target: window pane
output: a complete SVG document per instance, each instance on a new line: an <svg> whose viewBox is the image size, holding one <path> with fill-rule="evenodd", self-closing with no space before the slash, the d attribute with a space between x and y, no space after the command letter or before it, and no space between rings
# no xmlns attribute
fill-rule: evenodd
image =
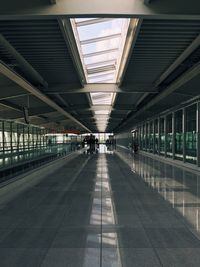
<svg viewBox="0 0 200 267"><path fill-rule="evenodd" d="M197 140L196 121L196 105L189 106L191 107L186 108L186 162L193 163L195 164L197 161Z"/></svg>
<svg viewBox="0 0 200 267"><path fill-rule="evenodd" d="M85 40L102 37L111 35L121 33L122 21L121 19L114 19L106 22L96 23L79 27L77 27L77 28L79 35L80 41Z"/></svg>
<svg viewBox="0 0 200 267"><path fill-rule="evenodd" d="M158 119L156 119L154 123L155 138L155 154L158 154L159 152L159 147L158 146L159 142L159 138L158 125Z"/></svg>
<svg viewBox="0 0 200 267"><path fill-rule="evenodd" d="M4 153L3 152L3 122L0 121L0 154Z"/></svg>
<svg viewBox="0 0 200 267"><path fill-rule="evenodd" d="M182 114L182 110L175 112L175 159L183 159L183 125Z"/></svg>
<svg viewBox="0 0 200 267"><path fill-rule="evenodd" d="M145 150L146 150L146 128L144 124L142 128L144 128L142 130L143 134L142 139L142 149Z"/></svg>
<svg viewBox="0 0 200 267"><path fill-rule="evenodd" d="M172 157L172 114L171 114L167 116L166 119L166 153L167 157Z"/></svg>
<svg viewBox="0 0 200 267"><path fill-rule="evenodd" d="M164 118L160 118L160 154L163 155L164 155L165 151L165 139L164 124Z"/></svg>
<svg viewBox="0 0 200 267"><path fill-rule="evenodd" d="M149 137L149 152L153 153L154 143L154 135L153 126L153 122L150 122Z"/></svg>
<svg viewBox="0 0 200 267"><path fill-rule="evenodd" d="M146 126L146 151L150 152L149 151L149 140L150 142L149 137L149 123L147 123Z"/></svg>

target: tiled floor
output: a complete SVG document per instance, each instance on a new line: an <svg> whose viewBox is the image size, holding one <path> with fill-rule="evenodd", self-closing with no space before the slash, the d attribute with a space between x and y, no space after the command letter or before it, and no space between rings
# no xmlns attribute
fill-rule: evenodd
<svg viewBox="0 0 200 267"><path fill-rule="evenodd" d="M190 179L182 178L180 169L172 170L165 167L166 173L163 177L163 166L141 157L133 159L127 155L123 155L123 161L115 154L107 154L103 153L98 155L81 155L71 161L50 176L45 178L38 184L19 195L9 203L0 206L0 267L33 267L123 267L155 267L159 266L180 267L200 267L200 242L198 238L198 229L188 219L197 214L198 206L198 185L190 174ZM184 199L184 214L182 203Z"/></svg>

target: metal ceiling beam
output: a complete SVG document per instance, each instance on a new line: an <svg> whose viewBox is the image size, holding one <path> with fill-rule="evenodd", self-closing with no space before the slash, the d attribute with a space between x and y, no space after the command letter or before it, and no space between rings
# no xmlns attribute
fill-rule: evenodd
<svg viewBox="0 0 200 267"><path fill-rule="evenodd" d="M4 119L11 119L24 120L24 117L22 107L18 105L12 103L8 101L0 101L0 105L2 105L8 108L8 109L1 111L1 118ZM38 119L42 119L46 120L48 118L44 115L48 114L48 115L56 112L54 111L52 112L53 109L49 107L38 107L36 108L29 108L28 110L28 114L30 118L33 117L37 117Z"/></svg>
<svg viewBox="0 0 200 267"><path fill-rule="evenodd" d="M121 85L123 81L123 78L124 76L133 50L142 24L142 19L136 20L138 19L132 19L130 22L130 23L127 35L126 41L124 46L124 50L122 55L122 59L120 64L118 73L117 78L117 84Z"/></svg>
<svg viewBox="0 0 200 267"><path fill-rule="evenodd" d="M83 110L88 111L92 111L105 110L109 110L113 107L110 105L93 105L89 107L87 106L89 105L80 104L78 105L74 105L66 109L69 111L73 111L72 110L78 111L82 110L83 112Z"/></svg>
<svg viewBox="0 0 200 267"><path fill-rule="evenodd" d="M119 34L115 34L99 37L93 38L80 41L80 44L83 45L94 43L104 41L113 39L121 37L121 33L117 33Z"/></svg>
<svg viewBox="0 0 200 267"><path fill-rule="evenodd" d="M12 70L8 67L2 62L0 62L0 73L1 73L11 80L16 83L24 89L41 100L48 105L59 112L65 116L70 119L77 124L87 131L91 132L90 131L89 129L75 118L54 102L35 87L28 82Z"/></svg>
<svg viewBox="0 0 200 267"><path fill-rule="evenodd" d="M99 111L110 110L111 112L111 108L113 110L128 110L126 111L132 110L136 110L136 109L135 105L124 104L115 104L114 108L112 105L107 105L101 104L103 105L97 104L98 105L93 105L90 107L87 106L89 105L80 104L78 105L74 105L67 108L68 111L73 111L71 110L78 111L82 110L89 111Z"/></svg>
<svg viewBox="0 0 200 267"><path fill-rule="evenodd" d="M6 40L2 34L0 34L0 45L15 59L19 67L26 77L27 79L31 80L31 82L35 84L39 84L39 82L42 86L47 87L48 85L47 83L33 67L24 59L10 43Z"/></svg>
<svg viewBox="0 0 200 267"><path fill-rule="evenodd" d="M136 110L136 106L131 104L132 105L128 104L116 104L114 105L112 110L128 110L126 111L132 110L132 111Z"/></svg>
<svg viewBox="0 0 200 267"><path fill-rule="evenodd" d="M28 110L29 116L41 116L39 115L49 116L47 115L55 112L52 108L47 106L48 107L44 107L30 108Z"/></svg>
<svg viewBox="0 0 200 267"><path fill-rule="evenodd" d="M157 87L173 72L177 67L181 65L186 58L196 49L199 47L200 43L200 34L186 49L170 66L160 77L155 83L155 87ZM137 103L138 106L148 95L148 93L145 93L139 100Z"/></svg>
<svg viewBox="0 0 200 267"><path fill-rule="evenodd" d="M82 86L87 82L86 78L87 74L86 73L86 69L83 60L81 56L82 55L81 48L76 41L77 40L79 39L78 34L77 28L78 27L74 26L75 22L75 20L64 20L60 19L58 20L62 31L70 52L71 52L71 56L75 67L78 73L79 79L80 77L80 82ZM86 96L88 100L89 105L91 105L91 99L88 93Z"/></svg>
<svg viewBox="0 0 200 267"><path fill-rule="evenodd" d="M44 120L42 123L42 121L36 124L41 125L46 125L51 123L55 123L62 124L63 122L68 123L70 123L70 120L69 119L65 119L59 118L61 119L57 118L53 118L53 120L51 119L46 119L44 123Z"/></svg>
<svg viewBox="0 0 200 267"><path fill-rule="evenodd" d="M7 119L24 119L24 117L22 109L23 108L18 105L16 105L8 101L0 101L0 105L2 105L8 108L9 108L9 110L1 111L2 118ZM51 114L53 110L53 112L55 112L53 109L47 106L48 107L44 107L30 108L28 110L29 117L37 117L41 118L41 117L39 116L44 115L42 118L45 119L46 119L45 115L48 114Z"/></svg>
<svg viewBox="0 0 200 267"><path fill-rule="evenodd" d="M17 105L10 102L6 100L1 100L0 103L0 105L5 106L7 108L17 111L22 112L22 108Z"/></svg>
<svg viewBox="0 0 200 267"><path fill-rule="evenodd" d="M86 26L99 23L105 22L113 20L114 19L106 18L95 18L97 19L83 20L85 21L76 22L76 26L79 27Z"/></svg>
<svg viewBox="0 0 200 267"><path fill-rule="evenodd" d="M106 66L110 63L111 64L116 64L116 59L111 59L109 60L97 61L94 63L87 64L86 66L87 70L88 68L92 68L97 66L98 67L100 65L104 65L102 67Z"/></svg>
<svg viewBox="0 0 200 267"><path fill-rule="evenodd" d="M156 96L140 109L136 112L130 117L122 123L119 127L120 128L126 124L127 124L136 117L146 111L148 111L148 109L155 105L166 97L173 93L179 88L191 80L195 77L200 74L200 63L198 63L195 65L187 71L185 72L178 78L173 82L163 91Z"/></svg>
<svg viewBox="0 0 200 267"><path fill-rule="evenodd" d="M66 44L71 55L72 60L75 68L76 69L79 76L81 85L83 85L85 82L86 84L86 78L85 73L83 67L82 60L81 62L80 54L77 47L75 38L71 24L69 20L65 20L59 19L58 22Z"/></svg>
<svg viewBox="0 0 200 267"><path fill-rule="evenodd" d="M97 56L106 54L116 52L118 52L119 49L118 48L114 48L114 49L101 50L101 51L91 53L83 54L83 57L86 58Z"/></svg>
<svg viewBox="0 0 200 267"><path fill-rule="evenodd" d="M6 87L4 87L0 95L0 101L3 100L12 99L25 96L32 95L29 93L13 93L15 94L11 93L6 93Z"/></svg>
<svg viewBox="0 0 200 267"><path fill-rule="evenodd" d="M93 68L87 69L87 73L88 75L100 73L109 71L114 70L116 70L116 68L115 64L109 64L111 65L107 65L100 67Z"/></svg>
<svg viewBox="0 0 200 267"><path fill-rule="evenodd" d="M200 46L200 33L197 37L184 51L173 63L160 77L155 83L156 87L157 86L163 82L174 70L182 64L185 59L189 57L192 53L194 51Z"/></svg>
<svg viewBox="0 0 200 267"><path fill-rule="evenodd" d="M116 72L112 70L113 71L109 71L99 74L92 74L88 77L91 79L95 79L104 78L108 75L112 75Z"/></svg>
<svg viewBox="0 0 200 267"><path fill-rule="evenodd" d="M117 93L128 93L132 94L139 93L147 93L145 92L154 93L158 93L157 89L152 87L152 85L142 84L135 84L125 85L119 89L118 85L111 83L93 83L89 84L85 84L83 88L75 89L72 88L68 89L68 85L59 85L52 87L48 87L48 91L44 92L50 95L53 94L67 94L86 93L100 92Z"/></svg>
<svg viewBox="0 0 200 267"><path fill-rule="evenodd" d="M132 110L132 111L136 110L136 109L135 105L129 105L115 104L114 108L112 105L95 105L90 108L94 111L105 110L116 111L128 111ZM100 113L99 115L101 115ZM97 115L98 117L98 114Z"/></svg>
<svg viewBox="0 0 200 267"><path fill-rule="evenodd" d="M52 5L48 5L46 0L39 0L41 1L31 0L27 1L23 0L8 0L1 3L0 16L1 19L29 19L42 18L49 19L63 17L89 17L93 18L98 17L106 18L119 17L156 18L161 19L199 19L200 1L193 0L189 1L176 0L160 1L152 1L150 5L146 5L143 0L117 0L113 1L103 0L88 0L83 2L82 0L61 0L57 1L57 4Z"/></svg>
<svg viewBox="0 0 200 267"><path fill-rule="evenodd" d="M128 84L124 84L119 88L123 91L127 93L135 92L140 93L158 93L158 89L152 84L148 83L132 83L134 84L129 83Z"/></svg>

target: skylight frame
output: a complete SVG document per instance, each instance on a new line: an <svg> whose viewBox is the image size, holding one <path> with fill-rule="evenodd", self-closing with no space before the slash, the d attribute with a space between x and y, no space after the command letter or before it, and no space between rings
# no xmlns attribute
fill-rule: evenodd
<svg viewBox="0 0 200 267"><path fill-rule="evenodd" d="M76 21L76 26L79 27L86 26L90 25L104 22L107 22L113 19L109 18L91 18L89 19L79 19L79 21Z"/></svg>
<svg viewBox="0 0 200 267"><path fill-rule="evenodd" d="M89 58L90 57L102 55L115 52L119 51L119 48L111 48L113 49L109 49L101 50L99 51L86 54L83 54L83 58Z"/></svg>
<svg viewBox="0 0 200 267"><path fill-rule="evenodd" d="M106 105L112 106L115 96L114 96L115 94L114 93L104 92L93 92L95 93L90 93L91 99L93 105L104 105L108 106Z"/></svg>

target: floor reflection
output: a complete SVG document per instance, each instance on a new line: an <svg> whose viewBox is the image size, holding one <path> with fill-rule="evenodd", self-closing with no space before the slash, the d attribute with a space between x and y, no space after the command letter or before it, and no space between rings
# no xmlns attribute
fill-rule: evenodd
<svg viewBox="0 0 200 267"><path fill-rule="evenodd" d="M100 252L101 256L100 257L101 261L106 258L106 262L102 264L105 266L114 266L121 267L121 261L120 257L117 233L115 232L106 232L102 226L106 227L111 225L115 225L115 220L114 211L111 192L110 181L106 156L107 151L107 147L104 145L100 145L99 152L100 154L97 160L96 169L96 176L95 181L94 192L100 192L100 198L93 198L92 206L91 211L90 224L91 226L100 225L101 227L101 234L98 241L95 241L100 243ZM86 251L85 255L84 266L88 266L89 259L91 259L91 251ZM117 247L115 253L112 251L102 249L106 247L109 248Z"/></svg>
<svg viewBox="0 0 200 267"><path fill-rule="evenodd" d="M113 154L114 152L114 147L112 145L108 146L107 146L104 144L100 144L99 147L98 152L101 154L106 154L104 153L109 154Z"/></svg>
<svg viewBox="0 0 200 267"><path fill-rule="evenodd" d="M138 174L144 180L146 184L159 194L164 199L181 215L188 227L192 230L194 230L199 234L200 227L199 223L200 193L200 175L194 172L171 165L169 163L165 163L152 158L145 155L138 155L134 156L134 157L127 153L122 153L121 157L131 168L134 173Z"/></svg>
<svg viewBox="0 0 200 267"><path fill-rule="evenodd" d="M2 202L0 213L0 266L24 267L28 266L43 267L60 267L64 266L85 267L131 267L135 266L156 267L167 266L186 267L190 266L199 267L200 257L200 241L187 226L199 232L199 196L198 175L165 164L145 157L140 156L133 159L129 154L121 154L122 161L116 154L100 153L91 155L81 154L60 168L50 175L46 176L11 199L8 203Z"/></svg>

